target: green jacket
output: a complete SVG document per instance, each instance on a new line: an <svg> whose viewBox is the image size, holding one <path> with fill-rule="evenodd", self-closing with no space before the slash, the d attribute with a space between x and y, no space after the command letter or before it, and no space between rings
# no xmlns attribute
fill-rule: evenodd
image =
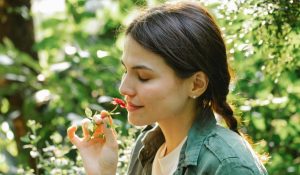
<svg viewBox="0 0 300 175"><path fill-rule="evenodd" d="M182 147L177 168L174 175L266 175L268 174L265 168L258 159L249 144L244 139L234 132L226 128L220 126L216 124L216 120L213 113L209 108L199 113L188 134L187 140ZM153 127L149 125L143 130L136 143L131 155L131 160L127 175L151 175L152 165L156 152L165 140L161 130L158 126Z"/></svg>

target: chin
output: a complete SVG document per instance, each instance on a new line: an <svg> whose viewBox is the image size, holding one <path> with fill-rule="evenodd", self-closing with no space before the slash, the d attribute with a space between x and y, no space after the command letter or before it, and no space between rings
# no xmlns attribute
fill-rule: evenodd
<svg viewBox="0 0 300 175"><path fill-rule="evenodd" d="M153 122L146 121L141 119L141 117L136 117L135 115L135 117L128 115L128 123L135 126L143 126L152 124Z"/></svg>

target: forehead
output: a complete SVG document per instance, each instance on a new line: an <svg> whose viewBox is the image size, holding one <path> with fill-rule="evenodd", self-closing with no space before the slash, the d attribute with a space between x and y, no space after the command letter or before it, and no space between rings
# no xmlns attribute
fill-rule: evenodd
<svg viewBox="0 0 300 175"><path fill-rule="evenodd" d="M122 63L123 61L125 65L127 64L131 65L132 64L144 64L153 65L153 64L157 67L167 67L171 69L165 62L163 58L157 54L154 53L146 49L142 46L129 35L125 38L124 49L122 59Z"/></svg>
<svg viewBox="0 0 300 175"><path fill-rule="evenodd" d="M159 55L146 49L142 46L129 35L127 35L125 40L123 53L122 60L123 66L124 64L127 69L134 69L138 67L148 68L152 70L154 74L160 77L165 77L163 78L169 80L171 79L178 82L182 83L182 79L176 75L175 71L165 62L164 58L163 58Z"/></svg>

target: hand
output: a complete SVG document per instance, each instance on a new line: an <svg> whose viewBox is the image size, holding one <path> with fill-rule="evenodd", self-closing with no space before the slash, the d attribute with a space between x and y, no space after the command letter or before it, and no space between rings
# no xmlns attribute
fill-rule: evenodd
<svg viewBox="0 0 300 175"><path fill-rule="evenodd" d="M112 124L112 120L109 115L103 119L97 127L92 138L90 135L88 130L88 126L91 121L88 119L83 119L82 124L83 138L79 138L75 133L77 129L77 126L72 126L68 128L68 137L72 143L76 146L79 151L81 157L82 157L84 169L88 175L100 175L98 174L104 175L108 174L111 175L116 174L117 165L118 161L118 146L116 138L116 133L114 129L110 127L108 127L108 123ZM99 136L104 135L104 138Z"/></svg>

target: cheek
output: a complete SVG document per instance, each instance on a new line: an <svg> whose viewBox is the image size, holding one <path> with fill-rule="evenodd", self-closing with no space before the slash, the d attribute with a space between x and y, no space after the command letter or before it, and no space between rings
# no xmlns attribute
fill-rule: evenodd
<svg viewBox="0 0 300 175"><path fill-rule="evenodd" d="M143 94L140 98L141 102L142 102L150 108L147 109L151 108L151 110L161 112L168 109L172 110L172 108L177 108L179 104L179 103L183 97L183 95L178 86L173 83L163 83L159 85L154 85L142 88L143 92L140 93Z"/></svg>
<svg viewBox="0 0 300 175"><path fill-rule="evenodd" d="M141 87L140 95L141 101L146 105L150 103L154 103L161 102L163 100L167 99L169 95L169 91L164 86L160 85L153 84L153 85L146 86L142 88Z"/></svg>

